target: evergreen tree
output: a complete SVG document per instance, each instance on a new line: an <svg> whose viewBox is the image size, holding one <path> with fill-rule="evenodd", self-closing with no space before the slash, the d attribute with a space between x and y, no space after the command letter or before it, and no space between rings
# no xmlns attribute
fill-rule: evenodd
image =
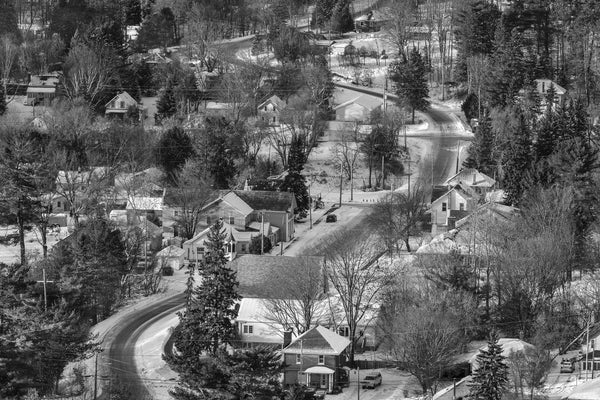
<svg viewBox="0 0 600 400"><path fill-rule="evenodd" d="M354 30L354 21L350 7L352 1L348 0L338 0L336 3L332 13L331 20L331 30L335 32L342 32L340 33L348 32Z"/></svg>
<svg viewBox="0 0 600 400"><path fill-rule="evenodd" d="M241 154L239 135L242 131L238 126L222 117L220 118L209 118L206 119L204 128L202 132L205 140L204 147L205 145L204 154L200 152L199 156L204 159L207 170L212 178L214 189L228 189L237 171L235 163L235 158Z"/></svg>
<svg viewBox="0 0 600 400"><path fill-rule="evenodd" d="M157 109L156 116L157 122L159 122L166 118L174 116L177 112L177 101L175 95L174 89L172 83L168 82L165 88L161 92L157 102Z"/></svg>
<svg viewBox="0 0 600 400"><path fill-rule="evenodd" d="M306 217L310 201L306 184L305 177L301 174L306 160L305 152L303 151L304 145L302 137L298 136L292 139L288 159L288 173L283 182L279 190L293 192L296 200L297 209L293 212L302 218Z"/></svg>
<svg viewBox="0 0 600 400"><path fill-rule="evenodd" d="M228 356L224 347L230 345L235 336L235 326L232 321L238 316L234 305L240 298L236 290L238 283L234 273L227 265L228 260L225 255L226 248L234 244L228 242L228 235L221 219L210 228L205 246L204 259L199 267L200 283L192 291L189 304L183 313L179 313L180 323L174 334L174 343L179 353L167 358L180 375L180 384L172 394L179 399L187 399L204 398L197 393L204 393L210 388L210 398L223 398L222 388L227 384L229 375L227 364Z"/></svg>
<svg viewBox="0 0 600 400"><path fill-rule="evenodd" d="M528 187L528 177L531 172L532 150L532 144L531 133L523 114L521 108L516 108L511 120L506 128L507 137L502 145L504 149L501 156L501 161L503 173L503 177L502 181L506 195L506 200L508 204L518 204L523 194Z"/></svg>
<svg viewBox="0 0 600 400"><path fill-rule="evenodd" d="M7 108L6 99L4 91L3 86L0 85L0 115L2 115L6 112Z"/></svg>
<svg viewBox="0 0 600 400"><path fill-rule="evenodd" d="M274 398L281 394L281 386L279 378L281 371L283 367L277 350L267 347L258 347L246 350L237 350L228 360L228 364L230 368L230 376L227 388L228 392L240 399L257 398Z"/></svg>
<svg viewBox="0 0 600 400"><path fill-rule="evenodd" d="M165 172L170 183L174 183L177 176L185 164L186 160L194 155L194 149L190 138L181 127L174 127L164 132L156 146L154 152L157 163Z"/></svg>
<svg viewBox="0 0 600 400"><path fill-rule="evenodd" d="M272 244L269 238L263 235L261 240L261 236L256 236L252 238L249 247L249 254L261 254L267 253L272 249ZM261 252L261 242L263 246L262 253Z"/></svg>
<svg viewBox="0 0 600 400"><path fill-rule="evenodd" d="M497 333L493 332L488 341L487 349L481 350L477 356L477 368L474 372L472 382L470 385L470 391L469 396L477 400L501 400L508 384L508 367L505 362L505 358L502 354L503 348L498 343L498 337Z"/></svg>
<svg viewBox="0 0 600 400"><path fill-rule="evenodd" d="M428 70L419 51L414 46L408 57L399 62L395 61L389 65L389 74L390 78L394 84L397 96L400 98L403 104L412 110L412 123L414 123L415 115L415 110L425 111L429 106L428 98L429 94L426 74Z"/></svg>
<svg viewBox="0 0 600 400"><path fill-rule="evenodd" d="M493 157L494 134L491 125L490 117L486 114L482 118L475 131L474 139L469 148L469 155L463 164L467 168L474 168L487 175L494 175L495 169L495 164Z"/></svg>

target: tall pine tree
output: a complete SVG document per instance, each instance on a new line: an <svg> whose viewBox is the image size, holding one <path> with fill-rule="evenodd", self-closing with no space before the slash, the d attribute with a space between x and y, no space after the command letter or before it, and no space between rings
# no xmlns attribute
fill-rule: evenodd
<svg viewBox="0 0 600 400"><path fill-rule="evenodd" d="M2 115L6 112L7 108L6 100L4 90L2 86L0 86L0 115Z"/></svg>
<svg viewBox="0 0 600 400"><path fill-rule="evenodd" d="M305 217L310 206L310 197L309 199L305 178L301 173L304 167L306 161L306 157L303 150L304 146L304 142L301 136L297 136L292 139L290 146L290 150L288 158L288 173L283 182L279 190L293 192L295 197L297 209L294 212L302 218Z"/></svg>
<svg viewBox="0 0 600 400"><path fill-rule="evenodd" d="M403 105L411 109L412 113L412 123L414 123L416 110L424 111L428 108L430 104L428 100L429 92L426 76L428 69L421 55L414 46L407 59L405 58L401 61L396 61L390 64L388 70L390 78L394 85L397 96L401 99Z"/></svg>
<svg viewBox="0 0 600 400"><path fill-rule="evenodd" d="M484 114L475 131L474 139L469 148L469 155L463 164L467 168L474 168L483 173L491 176L495 174L495 163L492 157L494 141L494 133L491 126L491 122L488 113Z"/></svg>
<svg viewBox="0 0 600 400"><path fill-rule="evenodd" d="M498 344L498 337L497 333L493 332L488 341L487 349L481 350L477 356L477 368L474 372L469 394L470 397L476 400L501 400L504 392L505 392L508 384L508 368L505 362L505 358L502 354L503 349L502 345Z"/></svg>
<svg viewBox="0 0 600 400"><path fill-rule="evenodd" d="M235 331L235 327L232 321L238 316L234 304L241 299L237 291L238 283L234 272L228 267L225 252L229 246L233 246L221 219L210 228L205 246L204 258L199 267L200 282L198 286L187 289L192 291L186 310L179 314L180 323L174 334L174 343L179 353L166 357L180 375L180 384L172 394L179 399L190 399L199 398L196 393L205 393L206 389L211 389L210 398L222 398L219 394L229 379L226 366L227 358L225 347L233 342Z"/></svg>
<svg viewBox="0 0 600 400"><path fill-rule="evenodd" d="M501 155L501 161L502 181L506 195L506 200L508 204L517 205L528 187L532 163L532 143L531 132L521 108L514 108L514 113L507 122L504 143L501 144L503 148Z"/></svg>

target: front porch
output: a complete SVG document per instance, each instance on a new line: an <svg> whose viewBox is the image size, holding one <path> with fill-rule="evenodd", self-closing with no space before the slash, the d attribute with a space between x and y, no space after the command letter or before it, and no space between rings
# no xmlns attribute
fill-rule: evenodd
<svg viewBox="0 0 600 400"><path fill-rule="evenodd" d="M332 393L334 385L334 375L335 371L329 367L323 366L314 366L308 368L299 374L298 382L305 382L308 387L314 387L325 390Z"/></svg>

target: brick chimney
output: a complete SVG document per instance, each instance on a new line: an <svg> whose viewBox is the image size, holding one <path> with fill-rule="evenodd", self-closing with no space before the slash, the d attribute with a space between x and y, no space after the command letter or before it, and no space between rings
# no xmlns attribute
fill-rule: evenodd
<svg viewBox="0 0 600 400"><path fill-rule="evenodd" d="M292 340L292 333L293 333L292 329L289 329L283 332L283 348L287 347L291 342Z"/></svg>

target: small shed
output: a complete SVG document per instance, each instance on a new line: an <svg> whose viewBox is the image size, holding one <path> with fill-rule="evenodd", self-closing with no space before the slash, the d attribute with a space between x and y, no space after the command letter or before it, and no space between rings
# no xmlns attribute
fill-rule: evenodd
<svg viewBox="0 0 600 400"><path fill-rule="evenodd" d="M158 267L164 267L169 266L176 270L180 269L184 264L184 256L185 252L182 248L172 245L171 245L159 251L156 255L156 259L158 263Z"/></svg>

